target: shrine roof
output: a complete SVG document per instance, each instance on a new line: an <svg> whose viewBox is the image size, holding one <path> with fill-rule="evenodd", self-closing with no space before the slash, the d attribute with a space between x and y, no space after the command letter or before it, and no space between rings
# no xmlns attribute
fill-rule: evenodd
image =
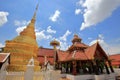
<svg viewBox="0 0 120 80"><path fill-rule="evenodd" d="M67 51L62 51L58 50L57 52L58 56L58 60L61 61L65 61L67 56L69 55L69 52Z"/></svg>
<svg viewBox="0 0 120 80"><path fill-rule="evenodd" d="M54 54L54 49L44 48L39 48L38 52L38 56L53 56Z"/></svg>
<svg viewBox="0 0 120 80"><path fill-rule="evenodd" d="M96 53L97 50L99 50L102 55L103 55L105 59L108 59L108 57L98 42L97 42L91 46L89 46L86 50L85 48L85 52L89 59L94 59L94 57Z"/></svg>
<svg viewBox="0 0 120 80"><path fill-rule="evenodd" d="M89 46L83 43L77 43L73 44L67 49L70 50L75 47L77 48L81 48L79 47L84 48L90 47Z"/></svg>
<svg viewBox="0 0 120 80"><path fill-rule="evenodd" d="M120 54L112 54L114 55L110 55L109 58L112 62L111 64L114 66L116 66L120 65Z"/></svg>
<svg viewBox="0 0 120 80"><path fill-rule="evenodd" d="M82 50L77 49L79 50L68 51L70 50L67 51L57 50L58 60L59 61L61 62L75 60L90 60L94 59L95 55L97 50L101 52L100 53L107 59L107 55L106 54L101 47L98 42L96 43L91 46L87 46L87 48ZM41 63L44 63L44 56L47 56L48 60L48 62L49 60L52 64L54 60L54 53L55 53L54 49L43 48L39 48L39 54L38 52L39 61L41 61ZM79 44L75 44L79 46L80 45L81 45L81 43ZM82 45L84 45L83 43Z"/></svg>
<svg viewBox="0 0 120 80"><path fill-rule="evenodd" d="M45 57L38 57L38 62L39 60L40 64L44 64L45 63ZM53 57L51 58L52 57L47 57L46 60L50 62L50 64L53 64L54 62L54 58Z"/></svg>
<svg viewBox="0 0 120 80"><path fill-rule="evenodd" d="M85 48L85 52L88 57L88 59L94 59L94 55L96 50L97 44L96 42L95 45L94 43L91 47L90 45L86 50Z"/></svg>
<svg viewBox="0 0 120 80"><path fill-rule="evenodd" d="M114 66L116 66L120 65L120 61L113 61L111 64Z"/></svg>
<svg viewBox="0 0 120 80"><path fill-rule="evenodd" d="M10 54L11 53L0 53L0 63L1 63L5 62L8 57Z"/></svg>
<svg viewBox="0 0 120 80"><path fill-rule="evenodd" d="M74 51L70 53L69 54L66 58L67 61L72 60L88 60L86 53L85 53L82 51Z"/></svg>
<svg viewBox="0 0 120 80"><path fill-rule="evenodd" d="M120 54L113 54L115 55L110 55L109 58L113 61L120 61Z"/></svg>

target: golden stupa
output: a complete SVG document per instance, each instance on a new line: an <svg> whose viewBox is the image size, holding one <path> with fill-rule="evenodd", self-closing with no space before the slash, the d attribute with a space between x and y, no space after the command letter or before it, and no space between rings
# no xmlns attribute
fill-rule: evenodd
<svg viewBox="0 0 120 80"><path fill-rule="evenodd" d="M7 69L9 70L7 71L25 71L27 67L27 65L29 61L33 56L34 60L34 70L36 71L40 70L39 62L37 61L38 45L36 41L35 30L34 25L35 27L36 15L36 11L37 13L38 4L37 6L32 19L31 20L31 21L27 26L20 34L20 35L16 37L12 40L7 40L6 43L4 50L4 52L9 52L11 54L10 59L10 64Z"/></svg>

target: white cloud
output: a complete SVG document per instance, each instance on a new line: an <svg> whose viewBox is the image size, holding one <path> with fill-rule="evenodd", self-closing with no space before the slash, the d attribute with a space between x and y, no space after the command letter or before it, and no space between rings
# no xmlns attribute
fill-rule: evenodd
<svg viewBox="0 0 120 80"><path fill-rule="evenodd" d="M56 31L51 29L51 26L48 26L47 28L47 32L50 33L56 33Z"/></svg>
<svg viewBox="0 0 120 80"><path fill-rule="evenodd" d="M88 37L88 40L92 40L92 38L90 37Z"/></svg>
<svg viewBox="0 0 120 80"><path fill-rule="evenodd" d="M60 44L60 45L58 49L63 50L65 50L63 51L67 50L69 46L67 41L60 40L59 38L54 39L56 40L61 43Z"/></svg>
<svg viewBox="0 0 120 80"><path fill-rule="evenodd" d="M10 14L8 12L0 11L0 26L2 26L4 24L8 21L7 16Z"/></svg>
<svg viewBox="0 0 120 80"><path fill-rule="evenodd" d="M104 36L101 34L99 34L98 37L98 39L94 40L89 43L89 45L93 45L94 44L98 41L102 46L107 47L108 47L108 45L104 40Z"/></svg>
<svg viewBox="0 0 120 80"><path fill-rule="evenodd" d="M4 45L1 43L0 42L0 47L5 47L5 45Z"/></svg>
<svg viewBox="0 0 120 80"><path fill-rule="evenodd" d="M45 35L45 30L39 31L37 29L36 34L37 40L47 39L51 39L53 37L50 35Z"/></svg>
<svg viewBox="0 0 120 80"><path fill-rule="evenodd" d="M81 13L81 9L76 9L75 12L76 16L77 15Z"/></svg>
<svg viewBox="0 0 120 80"><path fill-rule="evenodd" d="M56 10L54 14L48 18L52 21L55 22L56 22L60 15L60 11L58 10Z"/></svg>
<svg viewBox="0 0 120 80"><path fill-rule="evenodd" d="M108 52L110 54L115 54L120 53L120 49L118 48L120 48L120 44L115 44L115 41L110 43L111 44L106 43L104 39L104 36L100 34L98 35L99 37L99 39L97 40L94 40L89 43L89 45L93 45L94 44L98 41L99 41L100 44L103 49L106 53L108 56Z"/></svg>
<svg viewBox="0 0 120 80"><path fill-rule="evenodd" d="M31 21L21 20L23 21L15 20L14 23L15 26L17 26L16 32L18 33L19 36L19 33L25 29L30 22Z"/></svg>
<svg viewBox="0 0 120 80"><path fill-rule="evenodd" d="M120 38L119 38L114 41L117 43L119 43L120 42Z"/></svg>
<svg viewBox="0 0 120 80"><path fill-rule="evenodd" d="M84 20L84 21L81 26L80 30L84 30L84 29L95 25L101 22L111 15L114 10L118 7L120 6L120 0L86 0L83 5L84 5L85 10L84 8L85 13L83 14Z"/></svg>
<svg viewBox="0 0 120 80"><path fill-rule="evenodd" d="M47 34L49 35L45 34L45 32L50 33L56 33L56 31L51 29L51 26L48 26L47 30L38 31L40 30L35 27L35 31L37 40L50 39L52 38L52 35ZM30 23L30 21L22 20L24 21L15 20L14 22L15 26L19 26L18 27L16 30L16 31L18 34L22 31L27 27L28 23Z"/></svg>
<svg viewBox="0 0 120 80"><path fill-rule="evenodd" d="M58 39L60 43L60 49L63 50L67 50L69 46L67 39L67 38L72 32L71 33L68 29L62 37L58 37L60 38Z"/></svg>
<svg viewBox="0 0 120 80"><path fill-rule="evenodd" d="M89 43L89 45L93 45L94 44L98 41L101 45L101 46L108 47L108 44L102 39L97 39L99 40L94 40Z"/></svg>
<svg viewBox="0 0 120 80"><path fill-rule="evenodd" d="M72 32L71 33L68 29L62 37L56 38L56 40L60 42L60 49L63 50L67 50L70 45L68 43L67 38Z"/></svg>
<svg viewBox="0 0 120 80"><path fill-rule="evenodd" d="M19 35L21 31L22 31L27 27L25 26L21 26L23 27L18 27L16 30L16 31L18 34Z"/></svg>
<svg viewBox="0 0 120 80"><path fill-rule="evenodd" d="M68 29L65 34L61 37L60 36L60 40L66 41L67 39L67 35L68 37L71 33Z"/></svg>
<svg viewBox="0 0 120 80"><path fill-rule="evenodd" d="M109 46L106 51L110 54L118 54L119 53L120 55L120 44L112 45L114 44L110 45Z"/></svg>
<svg viewBox="0 0 120 80"><path fill-rule="evenodd" d="M63 50L67 50L69 46L66 41L60 41L60 49Z"/></svg>
<svg viewBox="0 0 120 80"><path fill-rule="evenodd" d="M76 4L80 6L83 6L84 2L84 0L79 0Z"/></svg>
<svg viewBox="0 0 120 80"><path fill-rule="evenodd" d="M14 23L15 26L20 26L18 27L23 26L24 26L28 24L29 22L30 24L30 21L22 20L23 21L15 20Z"/></svg>

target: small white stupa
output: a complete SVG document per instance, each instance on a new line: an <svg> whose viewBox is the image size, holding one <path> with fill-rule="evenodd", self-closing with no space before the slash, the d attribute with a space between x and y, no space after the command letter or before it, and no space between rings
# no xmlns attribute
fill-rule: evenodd
<svg viewBox="0 0 120 80"><path fill-rule="evenodd" d="M34 58L32 56L31 59L29 61L27 66L34 66Z"/></svg>

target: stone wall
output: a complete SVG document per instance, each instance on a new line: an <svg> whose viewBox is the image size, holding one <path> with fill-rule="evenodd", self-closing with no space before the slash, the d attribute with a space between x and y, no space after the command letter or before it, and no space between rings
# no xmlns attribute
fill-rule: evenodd
<svg viewBox="0 0 120 80"><path fill-rule="evenodd" d="M33 74L31 75L31 73L28 73L28 72L5 72L3 73L4 74L4 78L0 78L0 80L59 80L60 79L60 71L43 71L41 72L40 70L39 72L33 72ZM34 75L32 76L32 75ZM28 76L29 75L29 76ZM32 78L31 78L32 77Z"/></svg>

